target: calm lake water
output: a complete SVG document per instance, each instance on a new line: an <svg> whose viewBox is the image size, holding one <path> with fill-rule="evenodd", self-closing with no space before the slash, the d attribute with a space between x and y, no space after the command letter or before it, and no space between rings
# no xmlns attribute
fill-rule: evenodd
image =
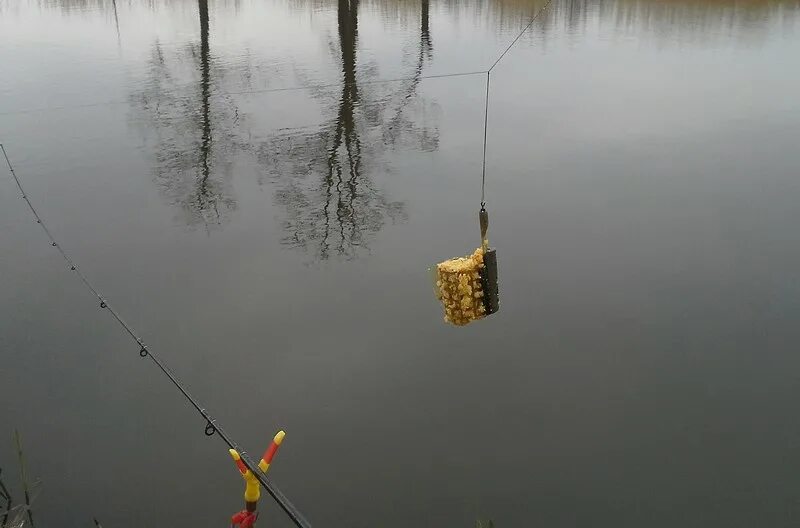
<svg viewBox="0 0 800 528"><path fill-rule="evenodd" d="M54 235L113 304L241 443L258 454L278 428L288 436L270 474L316 527L471 527L479 517L505 527L780 527L800 524L800 320L800 0L553 0L491 74L486 191L492 243L499 249L502 309L497 315L463 329L444 325L425 268L438 261L472 251L477 244L486 75L427 77L486 70L546 1L526 0L0 0L0 139ZM40 231L3 166L0 175L0 460L7 482L15 482L11 430L22 431L30 472L43 482L34 507L40 526L91 526L93 516L112 528L224 526L241 505L242 484L220 439L203 436L204 423L82 287ZM290 526L280 509L265 495L261 525Z"/></svg>

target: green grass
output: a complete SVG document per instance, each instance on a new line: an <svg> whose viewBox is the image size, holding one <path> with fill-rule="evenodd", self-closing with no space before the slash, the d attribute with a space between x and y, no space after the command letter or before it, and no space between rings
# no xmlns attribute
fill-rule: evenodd
<svg viewBox="0 0 800 528"><path fill-rule="evenodd" d="M0 468L0 528L22 528L28 526L35 528L34 520L31 505L36 485L30 486L28 478L21 437L15 429L14 438L19 466L19 479L21 483L23 492L23 499L18 503L13 496L3 477L3 468Z"/></svg>

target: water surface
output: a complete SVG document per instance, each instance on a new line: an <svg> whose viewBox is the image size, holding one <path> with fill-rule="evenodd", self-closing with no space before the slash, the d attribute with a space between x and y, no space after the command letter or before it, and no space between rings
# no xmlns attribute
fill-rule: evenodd
<svg viewBox="0 0 800 528"><path fill-rule="evenodd" d="M497 526L735 527L796 525L800 516L800 428L796 420L800 287L800 149L800 69L800 4L795 0L554 0L491 74L486 196L501 267L502 312L466 329L444 326L425 271L435 261L470 252L478 242L485 75L435 76L485 71L546 2L542 0L339 0L0 0L0 137L50 228L90 278L239 441L258 454L279 427L288 435L270 474L316 526L473 526L476 518L493 518ZM222 442L202 436L204 424L97 305L46 242L7 174L0 179L0 416L7 432L21 429L32 474L44 482L35 509L42 525L87 526L95 516L106 526L220 526L241 506L241 484ZM264 499L262 524L289 526L277 506ZM12 444L0 441L0 466L13 469Z"/></svg>

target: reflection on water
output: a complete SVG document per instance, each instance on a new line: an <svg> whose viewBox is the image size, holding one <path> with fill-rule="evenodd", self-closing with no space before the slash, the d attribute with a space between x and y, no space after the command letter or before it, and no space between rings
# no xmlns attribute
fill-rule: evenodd
<svg viewBox="0 0 800 528"><path fill-rule="evenodd" d="M428 152L437 149L440 134L436 125L437 105L420 97L417 91L426 62L433 58L429 0L416 4L419 9L418 51L409 77L400 82L374 83L381 78L374 66L359 73L358 48L359 1L340 1L337 6L337 40L331 48L341 69L339 97L332 97L328 90L311 88L306 90L330 117L314 129L286 130L256 145L257 160L275 184L275 202L284 209L285 245L303 249L322 261L333 255L351 259L368 248L370 238L387 223L406 219L404 204L389 200L373 179L373 173L386 171L385 153L398 145ZM251 150L244 118L233 97L220 88L229 76L244 79L253 74L248 64L237 64L234 70L220 63L211 54L208 0L198 0L200 43L166 50L159 41L153 43L145 81L131 97L135 121L155 149L154 175L163 195L182 212L181 217L188 225L221 226L237 208L230 172L234 154Z"/></svg>
<svg viewBox="0 0 800 528"><path fill-rule="evenodd" d="M238 110L232 98L227 96L211 97L217 79L224 77L226 69L218 64L211 56L208 0L198 0L200 39L199 46L195 43L167 52L158 40L153 44L147 72L148 78L142 90L131 95L132 109L145 135L155 143L155 161L153 170L156 182L164 195L181 210L181 216L189 226L204 225L206 229L222 225L238 207L231 184L231 157L237 150L247 148L236 136L240 121ZM181 70L189 64L189 82L185 82Z"/></svg>
<svg viewBox="0 0 800 528"><path fill-rule="evenodd" d="M403 147L429 151L437 149L439 131L435 124L428 124L431 105L418 96L417 90L425 63L433 54L429 22L429 0L423 0L419 25L419 49L413 75L408 80L387 84L363 82L357 71L359 0L339 0L337 8L338 46L342 75L340 96L331 104L334 108L331 119L316 131L296 130L273 137L260 147L259 158L273 176L277 189L276 200L286 211L284 241L288 246L302 248L322 261L332 257L352 258L368 248L370 237L379 231L385 223L403 220L406 216L404 203L389 200L373 181L371 173L389 168L382 162L385 151L402 143ZM316 95L326 101L324 92Z"/></svg>
<svg viewBox="0 0 800 528"><path fill-rule="evenodd" d="M329 45L341 70L341 89L337 97L322 89L308 90L329 118L316 128L287 129L255 145L256 158L275 184L274 199L285 210L286 245L303 248L323 261L333 254L350 259L387 223L405 218L404 204L387 198L372 176L388 171L384 154L401 143L404 149L431 151L438 147L437 105L417 94L422 74L434 58L429 1L365 2L361 0L293 0L290 7L297 12L335 10L337 39ZM154 178L166 198L177 207L187 225L221 226L237 208L230 172L234 153L251 150L235 99L226 94L226 89L249 89L249 79L258 74L249 63L216 60L210 51L209 0L199 0L197 4L201 42L166 49L157 39L153 44L145 84L131 97L138 122L155 148ZM543 39L562 26L583 32L590 15L622 32L628 27L649 27L655 37L668 37L673 31L692 32L707 39L724 30L757 34L773 18L799 5L797 0L753 0L748 2L627 0L600 2L593 0L557 0L533 29ZM359 9L379 12L386 23L409 24L409 16L417 18L418 38L415 61L406 68L407 81L374 85L382 77L376 65L359 59ZM488 1L444 0L439 6L448 13L460 14L470 10L476 18L488 13L498 21L493 27L503 35L503 27L521 28L545 2L540 0L498 0ZM111 12L118 30L116 0L63 0L56 5L77 10L103 6ZM187 64L192 64L193 82L185 82Z"/></svg>
<svg viewBox="0 0 800 528"><path fill-rule="evenodd" d="M559 20L569 25L584 19L589 9L597 8L602 17L621 26L634 25L647 29L669 26L677 30L697 30L705 27L740 26L755 29L768 23L771 17L780 16L791 17L791 13L800 7L799 0L618 0L607 2L596 0L555 0L551 6L553 12L560 13ZM467 15L473 20L492 18L491 28L500 32L508 26L522 28L528 21L530 16L546 4L546 0L442 0L434 5L455 19ZM406 24L420 12L430 8L418 0L360 0L361 7L377 13L388 24ZM42 8L62 9L66 12L82 13L103 10L109 14L109 23L118 24L117 12L118 0L33 0ZM288 4L293 12L312 13L338 10L338 0L290 0ZM193 5L196 0L150 0L135 2L120 0L121 6L133 6L159 10L180 4ZM244 0L215 0L212 5L222 5L235 13L248 2ZM14 7L9 3L0 3L0 9Z"/></svg>
<svg viewBox="0 0 800 528"><path fill-rule="evenodd" d="M391 198L376 177L391 172L388 154L393 151L426 152L438 150L440 139L438 103L420 93L421 79L434 63L436 30L447 51L456 27L475 32L476 47L456 50L465 56L480 48L502 50L508 41L508 28L519 29L545 4L544 0L444 0L433 5L440 13L438 24L431 25L432 7L429 0L366 1L362 0L290 0L290 13L334 13L336 36L327 46L338 71L338 90L315 88L310 80L304 92L323 117L317 125L273 130L265 138L252 138L248 121L269 121L262 115L249 115L240 110L243 92L265 85L264 78L284 76L297 58L289 55L282 68L265 68L260 56L269 54L247 44L215 54L212 45L215 29L209 7L217 6L218 21L232 19L239 24L240 10L253 6L243 1L181 0L180 8L195 10L196 40L163 42L158 35L150 43L144 67L132 71L143 80L129 84L132 119L152 152L152 174L163 196L178 210L180 220L190 226L203 226L208 230L225 225L237 210L236 190L231 182L236 155L249 153L273 186L274 201L281 207L286 246L301 248L318 259L355 257L386 224L401 221L407 216L404 204ZM795 27L800 0L669 0L554 0L532 30L543 42L566 27L574 39L587 31L589 23L621 33L634 32L665 42L722 38L761 38L777 24L784 29ZM369 52L375 41L364 44L359 37L360 16L366 11L387 26L413 27L413 53L403 53L402 81L379 83L386 76ZM119 7L130 10L143 9L138 3L113 0L35 0L41 9L62 8L66 14L103 11L121 41ZM462 23L467 13L471 22L482 17L493 19L488 31ZM149 0L144 8L156 11L177 9L172 2ZM476 62L474 70L487 67L492 61ZM411 41L411 30L403 37Z"/></svg>
<svg viewBox="0 0 800 528"><path fill-rule="evenodd" d="M503 250L507 310L466 334L443 326L421 275L431 257L464 248L475 235L483 117L483 77L424 79L427 75L486 69L545 0L0 0L0 134L44 215L91 274L190 384L249 445L257 446L272 423L286 426L293 438L275 470L278 481L318 526L474 526L476 518L493 517L499 526L790 526L800 513L796 502L799 425L789 419L797 393L800 246L796 139L800 126L797 0L555 0L493 74L489 153L494 240ZM96 320L96 304L80 297L39 245L14 193L0 192L2 292L7 308L0 324L0 397L3 419L27 431L44 480L52 490L40 503L45 524L79 525L96 513L109 527L153 526L170 515L179 527L217 523L241 504L240 489L219 445L197 438L193 416L128 356L104 353L119 346L117 333ZM100 459L131 476L101 502L89 491L108 478ZM94 449L71 449L71 457L50 456L49 437ZM502 450L477 459L488 429ZM263 523L285 527L277 507L266 505ZM173 434L186 458L152 438ZM343 265L296 266L309 259L347 262ZM407 442L407 431L425 431L425 442ZM263 402L255 420L247 399ZM194 474L192 494L179 491ZM348 504L365 505L353 519Z"/></svg>
<svg viewBox="0 0 800 528"><path fill-rule="evenodd" d="M715 38L721 32L729 32L734 35L741 30L744 37L750 32L758 34L768 28L772 21L785 15L790 15L800 7L799 0L738 0L734 1L718 0L695 1L689 0L659 1L653 0L621 0L599 4L601 17L612 21L621 29L631 29L635 27L653 32L657 36L663 38L669 37L672 32L694 33L699 37Z"/></svg>

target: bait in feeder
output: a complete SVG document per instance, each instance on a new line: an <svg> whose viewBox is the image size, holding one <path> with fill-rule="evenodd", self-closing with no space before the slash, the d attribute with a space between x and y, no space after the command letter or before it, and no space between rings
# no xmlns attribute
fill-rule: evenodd
<svg viewBox="0 0 800 528"><path fill-rule="evenodd" d="M488 229L488 214L483 207L480 212L481 238L483 244L470 255L441 262L431 270L435 284L435 294L444 306L444 320L459 327L497 312L499 308L497 263L496 250L488 247L488 240L486 236Z"/></svg>

